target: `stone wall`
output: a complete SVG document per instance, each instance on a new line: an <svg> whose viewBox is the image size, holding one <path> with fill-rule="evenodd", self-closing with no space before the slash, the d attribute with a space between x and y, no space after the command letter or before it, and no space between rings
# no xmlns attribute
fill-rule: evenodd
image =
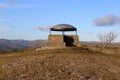
<svg viewBox="0 0 120 80"><path fill-rule="evenodd" d="M59 47L57 48L66 47L76 46L74 47L80 46L79 39L80 38L76 35L49 35L48 38L48 40L45 46L46 47L57 47L55 48Z"/></svg>
<svg viewBox="0 0 120 80"><path fill-rule="evenodd" d="M48 37L48 41L45 46L46 47L65 47L64 36L62 35L49 35Z"/></svg>

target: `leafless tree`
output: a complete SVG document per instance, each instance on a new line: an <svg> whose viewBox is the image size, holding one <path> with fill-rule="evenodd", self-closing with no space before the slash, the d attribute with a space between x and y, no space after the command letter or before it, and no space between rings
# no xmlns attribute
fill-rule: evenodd
<svg viewBox="0 0 120 80"><path fill-rule="evenodd" d="M105 52L105 48L110 44L117 38L119 34L115 32L109 31L111 32L105 33L101 33L97 35L97 37L100 41L102 45L102 52Z"/></svg>

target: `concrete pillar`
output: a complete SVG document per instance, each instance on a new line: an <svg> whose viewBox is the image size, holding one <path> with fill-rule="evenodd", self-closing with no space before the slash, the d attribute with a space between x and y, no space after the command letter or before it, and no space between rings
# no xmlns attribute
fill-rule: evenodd
<svg viewBox="0 0 120 80"><path fill-rule="evenodd" d="M51 29L50 31L50 36L51 34Z"/></svg>
<svg viewBox="0 0 120 80"><path fill-rule="evenodd" d="M77 29L76 31L76 36L77 34Z"/></svg>
<svg viewBox="0 0 120 80"><path fill-rule="evenodd" d="M66 32L62 31L62 35L66 34L64 33Z"/></svg>

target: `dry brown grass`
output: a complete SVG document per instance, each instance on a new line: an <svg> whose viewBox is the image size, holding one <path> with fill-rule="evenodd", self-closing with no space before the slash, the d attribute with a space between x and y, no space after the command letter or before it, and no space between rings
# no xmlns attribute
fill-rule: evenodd
<svg viewBox="0 0 120 80"><path fill-rule="evenodd" d="M88 49L78 48L72 48L68 49L63 49L49 50L33 51L25 51L6 54L1 54L0 57L0 80L119 80L120 78L120 56L117 52L117 54L103 54L99 52L95 51L92 51Z"/></svg>

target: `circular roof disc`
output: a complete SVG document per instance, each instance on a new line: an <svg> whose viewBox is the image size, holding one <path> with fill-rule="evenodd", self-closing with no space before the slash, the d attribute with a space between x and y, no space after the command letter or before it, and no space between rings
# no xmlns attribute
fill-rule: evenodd
<svg viewBox="0 0 120 80"><path fill-rule="evenodd" d="M60 24L56 25L49 29L52 31L76 31L77 30L74 26L67 24Z"/></svg>

